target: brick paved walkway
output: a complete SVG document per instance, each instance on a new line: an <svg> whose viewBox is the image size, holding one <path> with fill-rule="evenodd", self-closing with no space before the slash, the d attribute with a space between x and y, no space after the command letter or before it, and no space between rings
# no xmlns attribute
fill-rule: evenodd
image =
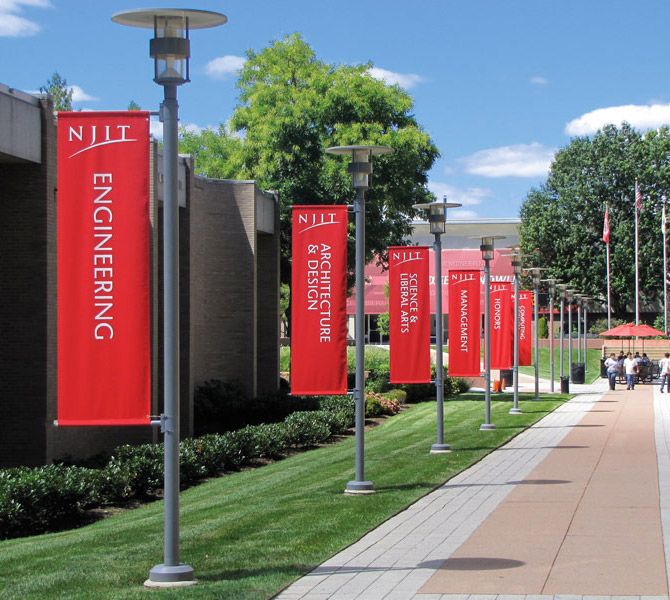
<svg viewBox="0 0 670 600"><path fill-rule="evenodd" d="M670 401L650 386L640 386L633 392L605 393L606 384L574 386L579 395L515 439L390 520L289 587L278 599L389 600L513 600L538 598L568 600L614 597L639 598L668 598L668 578L663 548L670 549Z"/></svg>

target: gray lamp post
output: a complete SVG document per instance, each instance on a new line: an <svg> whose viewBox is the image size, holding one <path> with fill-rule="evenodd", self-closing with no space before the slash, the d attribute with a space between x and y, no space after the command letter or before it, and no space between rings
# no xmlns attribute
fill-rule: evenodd
<svg viewBox="0 0 670 600"><path fill-rule="evenodd" d="M575 303L577 311L577 338L576 342L577 348L577 364L581 363L581 351L582 347L581 338L581 326L582 294L575 294Z"/></svg>
<svg viewBox="0 0 670 600"><path fill-rule="evenodd" d="M484 284L485 290L484 324L485 344L485 351L484 355L485 363L485 421L479 428L484 431L495 429L495 424L491 423L491 379L490 356L491 349L490 330L490 262L494 257L494 244L496 239L504 239L504 236L486 236L481 238L480 250L485 264L484 272L485 276Z"/></svg>
<svg viewBox="0 0 670 600"><path fill-rule="evenodd" d="M514 272L514 344L513 348L514 354L513 377L513 407L510 409L509 414L521 414L522 412L519 406L519 389L518 385L519 373L519 310L520 278L522 271L522 263L520 254L514 254L511 262Z"/></svg>
<svg viewBox="0 0 670 600"><path fill-rule="evenodd" d="M152 587L179 587L195 584L193 567L180 562L179 549L179 405L179 271L179 223L177 191L178 149L178 122L177 87L189 81L189 65L190 49L189 30L214 27L228 22L225 15L209 11L167 8L131 10L114 14L111 19L118 24L154 30L154 38L150 40L150 54L154 61L154 81L165 89L160 112L163 129L163 152L164 200L163 215L164 343L164 411L161 417L161 430L164 435L164 561L151 569L145 585Z"/></svg>
<svg viewBox="0 0 670 600"><path fill-rule="evenodd" d="M554 385L555 374L554 369L554 317L553 312L554 302L554 298L556 290L557 279L551 278L543 280L547 284L549 295L549 302L548 306L549 310L549 330L550 372L550 391L552 394L555 390Z"/></svg>
<svg viewBox="0 0 670 600"><path fill-rule="evenodd" d="M528 268L528 272L531 274L534 290L534 321L533 344L534 363L535 385L535 400L539 400L539 314L539 288L541 273L545 268L536 267Z"/></svg>
<svg viewBox="0 0 670 600"><path fill-rule="evenodd" d="M588 296L582 296L583 325L583 344L584 370L585 376L587 371L587 362L588 364L587 356L588 342L587 338L588 324L588 303L592 298Z"/></svg>
<svg viewBox="0 0 670 600"><path fill-rule="evenodd" d="M355 402L355 437L356 441L355 478L346 484L345 494L374 494L373 483L365 480L364 457L364 430L365 418L364 375L365 339L364 307L365 283L364 277L365 257L365 191L369 186L369 175L373 172L371 160L372 156L391 153L394 149L384 146L353 145L332 147L325 150L329 154L350 156L349 172L351 173L356 194L354 206L355 218L355 278L356 300L355 335L355 363L356 367L354 396Z"/></svg>
<svg viewBox="0 0 670 600"><path fill-rule="evenodd" d="M569 382L571 378L572 362L572 303L574 296L576 290L572 289L566 289L565 293L565 297L567 302L568 320L568 372L567 377Z"/></svg>
<svg viewBox="0 0 670 600"><path fill-rule="evenodd" d="M556 286L558 290L560 301L560 325L559 358L560 367L559 368L561 383L564 377L564 323L565 301L565 292L568 287L564 284L560 284ZM561 384L561 391L563 391L563 387Z"/></svg>
<svg viewBox="0 0 670 600"><path fill-rule="evenodd" d="M436 327L436 377L435 381L437 410L437 430L436 443L431 446L430 454L439 454L449 452L451 447L444 442L444 413L443 409L444 389L443 346L443 328L441 260L442 247L441 242L441 235L446 232L447 209L463 206L458 203L448 203L446 194L441 201L413 205L413 208L426 211L430 227L430 232L435 236L434 247L436 284L435 291Z"/></svg>

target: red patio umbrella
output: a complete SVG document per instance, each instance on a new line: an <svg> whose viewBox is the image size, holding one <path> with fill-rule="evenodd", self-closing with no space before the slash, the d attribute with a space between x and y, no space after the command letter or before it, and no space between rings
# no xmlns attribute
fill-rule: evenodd
<svg viewBox="0 0 670 600"><path fill-rule="evenodd" d="M643 338L648 337L665 336L664 332L658 330L646 324L635 325L634 323L626 323L613 328L600 334L603 337L616 337L625 338L638 337ZM641 346L644 352L644 340ZM623 341L622 343L622 351L623 349Z"/></svg>

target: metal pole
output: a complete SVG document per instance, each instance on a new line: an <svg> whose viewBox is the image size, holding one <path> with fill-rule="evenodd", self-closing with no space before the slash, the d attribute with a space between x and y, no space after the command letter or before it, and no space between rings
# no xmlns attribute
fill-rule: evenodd
<svg viewBox="0 0 670 600"><path fill-rule="evenodd" d="M161 118L163 122L163 166L164 188L163 223L164 333L164 411L161 419L164 438L164 563L153 567L150 571L150 581L161 582L193 581L193 567L180 563L179 546L179 481L180 400L179 385L180 380L179 361L180 354L179 335L179 224L178 201L178 118L177 85L164 85L164 100L161 107Z"/></svg>
<svg viewBox="0 0 670 600"><path fill-rule="evenodd" d="M584 371L586 376L587 368L587 351L588 347L587 340L587 306L588 305L584 304L583 309L584 331L583 337L584 349ZM585 382L586 384L586 379Z"/></svg>
<svg viewBox="0 0 670 600"><path fill-rule="evenodd" d="M567 306L568 312L568 376L568 380L572 379L571 378L572 360L572 303L570 299Z"/></svg>
<svg viewBox="0 0 670 600"><path fill-rule="evenodd" d="M555 376L554 367L554 316L553 312L554 300L553 293L550 293L549 300L550 326L549 324L549 340L550 362L550 392L552 393L555 391L554 386L554 380Z"/></svg>
<svg viewBox="0 0 670 600"><path fill-rule="evenodd" d="M638 215L639 211L637 206L638 186L638 182L636 178L635 191L635 231L634 229L635 235L635 324L639 326L639 265L638 256L639 252L638 233Z"/></svg>
<svg viewBox="0 0 670 600"><path fill-rule="evenodd" d="M444 443L444 412L443 408L444 388L443 347L443 322L442 299L442 267L441 254L442 250L441 239L441 234L435 233L434 251L435 257L435 263L436 293L435 297L436 319L436 377L435 382L436 390L437 412L437 430L436 443L431 446L430 452L434 454L449 452L450 446Z"/></svg>
<svg viewBox="0 0 670 600"><path fill-rule="evenodd" d="M514 347L513 382L514 393L513 400L513 407L510 409L509 414L521 414L519 407L518 369L519 365L519 293L519 278L517 274L515 274L514 279Z"/></svg>
<svg viewBox="0 0 670 600"><path fill-rule="evenodd" d="M559 352L560 374L561 380L564 376L564 310L565 312L564 296L565 295L561 294L560 303L560 348Z"/></svg>
<svg viewBox="0 0 670 600"><path fill-rule="evenodd" d="M609 243L607 243L606 247L607 287L607 324L608 330L611 329L611 297L610 274L610 254Z"/></svg>
<svg viewBox="0 0 670 600"><path fill-rule="evenodd" d="M539 400L539 321L539 288L536 280L534 284L534 361L535 387L535 400Z"/></svg>
<svg viewBox="0 0 670 600"><path fill-rule="evenodd" d="M345 492L352 494L368 494L374 492L372 481L365 481L364 462L364 426L365 422L364 371L364 358L365 354L364 337L365 333L364 300L365 232L365 191L363 187L356 187L356 194L354 207L356 232L355 239L355 269L356 303L355 332L355 363L356 367L354 396L355 400L355 438L356 442L355 463L355 479L347 483Z"/></svg>
<svg viewBox="0 0 670 600"><path fill-rule="evenodd" d="M490 328L490 259L484 259L485 264L484 273L485 298L484 315L485 353L484 361L485 363L485 421L480 427L481 430L490 430L495 429L495 425L491 423L491 379L490 356L491 351Z"/></svg>
<svg viewBox="0 0 670 600"><path fill-rule="evenodd" d="M668 323L667 280L667 228L665 220L666 218L665 196L663 199L664 204L663 209L662 229L663 239L663 286L664 308L664 330L666 337L668 334Z"/></svg>
<svg viewBox="0 0 670 600"><path fill-rule="evenodd" d="M577 338L576 342L577 346L577 363L581 363L581 307L579 299L576 303L577 315Z"/></svg>

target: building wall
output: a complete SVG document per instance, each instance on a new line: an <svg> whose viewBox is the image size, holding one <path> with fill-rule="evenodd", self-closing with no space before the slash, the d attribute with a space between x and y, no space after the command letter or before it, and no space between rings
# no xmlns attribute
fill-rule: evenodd
<svg viewBox="0 0 670 600"><path fill-rule="evenodd" d="M210 379L239 380L248 395L256 395L256 303L257 277L256 259L257 243L255 198L256 188L254 183L210 180L195 178L191 198L191 259L190 263L191 299L191 367L194 387Z"/></svg>
<svg viewBox="0 0 670 600"><path fill-rule="evenodd" d="M50 374L55 374L54 363L50 364L52 371L48 371L47 348L47 328L49 313L47 281L49 242L47 233L54 224L49 222L48 205L53 207L55 186L55 167L53 161L43 159L55 156L55 129L50 121L44 119L50 108L45 105L42 111L41 162L0 162L0 221L3 233L0 237L0 288L2 292L2 309L0 316L0 392L3 416L0 420L0 464L6 466L42 464L46 457L46 440L45 436L47 383Z"/></svg>

